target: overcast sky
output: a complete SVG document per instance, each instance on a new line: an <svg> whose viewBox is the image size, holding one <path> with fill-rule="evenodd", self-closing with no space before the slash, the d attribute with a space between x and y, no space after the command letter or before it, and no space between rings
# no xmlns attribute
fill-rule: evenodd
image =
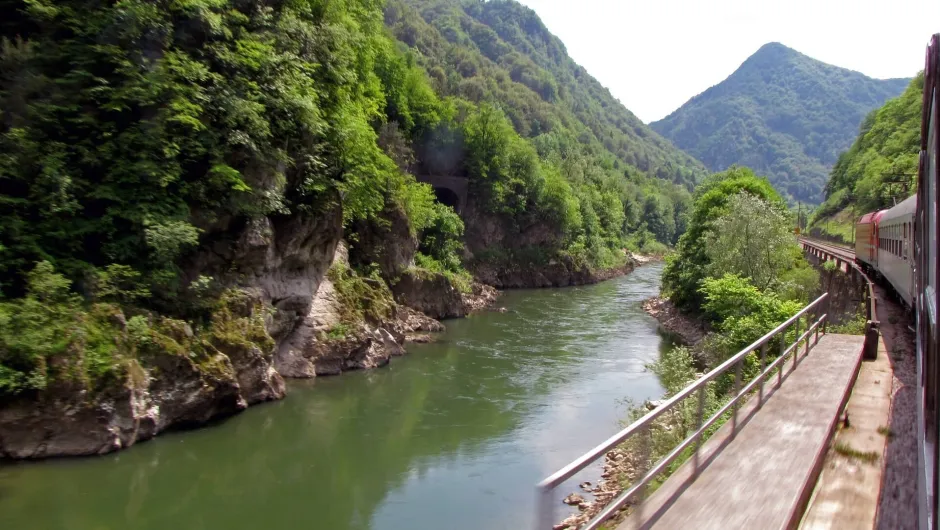
<svg viewBox="0 0 940 530"><path fill-rule="evenodd" d="M936 0L781 0L777 1L755 0L520 0L536 11L550 31L564 42L569 54L643 121L648 123L664 117L695 95L722 81L763 44L775 41L827 63L855 70L876 78L910 77L923 68L925 49L931 34L940 31L940 3Z"/></svg>

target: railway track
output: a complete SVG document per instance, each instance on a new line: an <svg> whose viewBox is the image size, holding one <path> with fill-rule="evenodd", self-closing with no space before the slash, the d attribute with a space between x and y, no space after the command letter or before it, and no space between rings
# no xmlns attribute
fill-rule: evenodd
<svg viewBox="0 0 940 530"><path fill-rule="evenodd" d="M853 249L814 239L801 236L800 241L824 250L833 255L850 262L854 263L855 259L855 253Z"/></svg>

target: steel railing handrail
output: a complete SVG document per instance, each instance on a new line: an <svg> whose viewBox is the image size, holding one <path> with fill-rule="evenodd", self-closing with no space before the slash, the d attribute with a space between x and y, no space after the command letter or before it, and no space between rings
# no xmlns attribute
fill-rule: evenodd
<svg viewBox="0 0 940 530"><path fill-rule="evenodd" d="M790 353L794 352L794 367L798 357L798 347L805 339L807 355L810 348L809 337L815 330L817 334L821 325L825 331L825 322L828 315L824 314L788 347L781 343L781 355L765 368L764 363L767 346L776 336L785 331L810 311L818 307L828 297L828 293L824 293L784 322L687 386L645 415L542 481L537 485L538 499L537 529L544 530L554 525L554 505L550 493L558 486L639 432L649 432L649 428L655 420L698 391L699 395L699 428L650 468L638 482L611 502L582 529L590 530L595 528L628 501L680 455L691 444L698 441L705 431L730 409L734 409L734 424L736 430L738 402L760 382L760 398L763 402L763 382L772 371L783 363ZM705 386L737 365L735 395L728 403L706 421L702 419ZM748 355L757 350L761 351L761 374L741 389L740 384L740 362ZM698 447L693 455L698 469ZM782 366L778 374L782 379Z"/></svg>

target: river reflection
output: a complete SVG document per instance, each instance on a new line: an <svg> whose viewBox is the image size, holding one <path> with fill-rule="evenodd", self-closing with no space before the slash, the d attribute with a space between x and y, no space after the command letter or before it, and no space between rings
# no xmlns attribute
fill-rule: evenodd
<svg viewBox="0 0 940 530"><path fill-rule="evenodd" d="M360 529L517 529L531 527L534 483L616 431L627 399L641 400L661 393L659 382L643 368L665 346L654 321L643 313L639 302L658 292L661 266L653 265L600 285L563 289L507 292L499 303L511 311L446 322L448 330L436 344L409 347L411 353L383 369L292 383L287 400L263 405L206 429L168 434L116 455L3 466L0 470L0 529L253 529L263 528Z"/></svg>

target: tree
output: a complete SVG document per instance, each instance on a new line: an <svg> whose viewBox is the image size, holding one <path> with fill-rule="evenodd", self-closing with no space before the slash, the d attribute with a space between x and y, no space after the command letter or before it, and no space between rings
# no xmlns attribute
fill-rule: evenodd
<svg viewBox="0 0 940 530"><path fill-rule="evenodd" d="M692 310L698 310L703 300L698 288L710 268L711 260L707 251L708 238L714 231L714 225L717 220L729 212L728 204L732 197L742 192L758 197L776 209L785 209L785 202L765 178L757 177L749 168L733 167L726 171L709 176L696 190L691 214L688 219L688 230L680 237L676 254L667 259L667 264L663 274L663 293L679 306Z"/></svg>
<svg viewBox="0 0 940 530"><path fill-rule="evenodd" d="M785 214L760 198L743 191L732 197L728 202L727 213L714 222L713 229L707 238L707 254L710 261L709 271L711 276L717 277L725 273L737 274L750 279L757 288L765 290L777 283L782 274L793 265L792 253L797 244L789 229L789 223Z"/></svg>

